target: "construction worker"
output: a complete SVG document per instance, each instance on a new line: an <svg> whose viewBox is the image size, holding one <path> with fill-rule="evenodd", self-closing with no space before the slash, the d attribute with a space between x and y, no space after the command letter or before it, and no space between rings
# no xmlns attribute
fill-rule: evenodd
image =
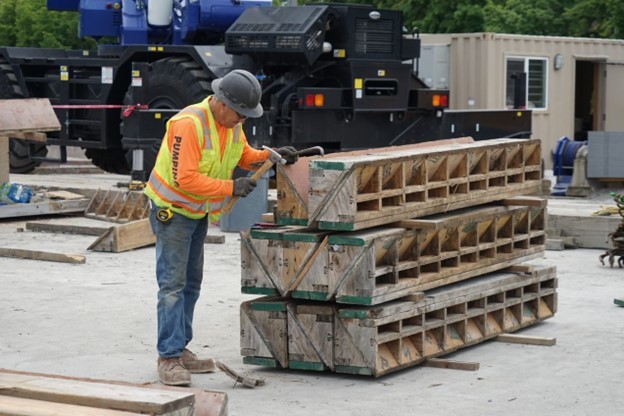
<svg viewBox="0 0 624 416"><path fill-rule="evenodd" d="M263 115L260 84L252 74L243 70L235 70L212 82L213 94L200 103L185 108L167 122L166 132L152 172L144 191L151 201L150 223L156 238L156 276L159 287L157 310L158 335L157 344L159 377L162 383L169 385L190 385L192 373L214 372L215 364L213 359L200 359L186 347L193 338L193 316L203 277L204 243L209 221L214 223L219 220L221 208L227 196L247 196L257 185L253 178L243 177L232 180L232 172L236 166L249 170L261 165L269 156L269 151L255 149L248 145L241 125L247 117L257 118ZM289 164L298 160L293 146L275 149Z"/></svg>

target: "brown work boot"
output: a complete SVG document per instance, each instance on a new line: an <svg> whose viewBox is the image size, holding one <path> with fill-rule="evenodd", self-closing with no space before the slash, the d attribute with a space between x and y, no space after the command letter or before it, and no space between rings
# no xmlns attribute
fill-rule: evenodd
<svg viewBox="0 0 624 416"><path fill-rule="evenodd" d="M159 356L158 361L158 372L160 381L165 385L180 386L186 386L191 384L191 374L183 365L180 357L163 358Z"/></svg>
<svg viewBox="0 0 624 416"><path fill-rule="evenodd" d="M192 373L207 373L215 371L215 363L212 358L206 359L200 359L193 353L189 350L185 348L181 356L181 360L185 368Z"/></svg>

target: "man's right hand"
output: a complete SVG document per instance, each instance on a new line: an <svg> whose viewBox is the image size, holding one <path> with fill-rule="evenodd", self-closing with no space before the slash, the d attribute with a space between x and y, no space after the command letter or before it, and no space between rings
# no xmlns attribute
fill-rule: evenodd
<svg viewBox="0 0 624 416"><path fill-rule="evenodd" d="M251 178L247 177L242 177L234 180L233 185L233 196L245 197L254 190L257 184L255 180Z"/></svg>

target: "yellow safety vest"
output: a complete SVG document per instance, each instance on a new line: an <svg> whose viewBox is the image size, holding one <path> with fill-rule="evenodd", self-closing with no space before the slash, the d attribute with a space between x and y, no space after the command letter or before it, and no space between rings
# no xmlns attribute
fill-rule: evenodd
<svg viewBox="0 0 624 416"><path fill-rule="evenodd" d="M210 96L201 103L189 106L182 110L167 122L167 131L171 122L183 118L191 118L195 125L198 139L202 148L202 154L198 169L199 173L217 179L231 179L233 171L240 161L244 147L244 143L240 138L242 128L240 124L233 128L228 130L225 149L221 155L220 139L215 126L215 121L208 104ZM169 207L173 211L190 218L197 219L201 218L210 212L210 222L217 222L221 215L221 209L224 204L225 197L208 197L187 192L178 188L173 180L173 158L166 141L168 137L166 133L154 167L144 192L158 207Z"/></svg>

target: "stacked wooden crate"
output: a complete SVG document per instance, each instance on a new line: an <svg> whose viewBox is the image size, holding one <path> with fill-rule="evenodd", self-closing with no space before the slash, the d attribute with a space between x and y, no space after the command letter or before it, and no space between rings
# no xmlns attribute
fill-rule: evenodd
<svg viewBox="0 0 624 416"><path fill-rule="evenodd" d="M302 369L323 370L379 376L551 317L556 311L556 279L554 267L526 267L510 270L509 266L544 255L546 202L538 198L521 197L541 190L541 149L539 140L499 139L479 142L459 142L430 147L399 147L369 154L341 155L310 160L307 186L295 188L292 180L284 180L285 169L278 172L278 223L285 227L253 229L241 234L242 291L246 293L270 295L243 303L241 307L241 352L246 363ZM307 197L301 197L301 189L307 189Z"/></svg>

